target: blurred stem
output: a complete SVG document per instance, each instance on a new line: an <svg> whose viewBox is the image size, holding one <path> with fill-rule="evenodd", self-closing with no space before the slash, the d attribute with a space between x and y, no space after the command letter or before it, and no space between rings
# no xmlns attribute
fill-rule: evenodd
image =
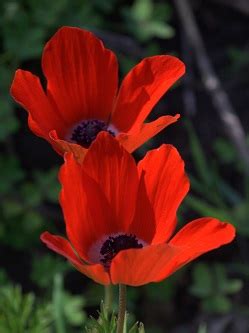
<svg viewBox="0 0 249 333"><path fill-rule="evenodd" d="M112 308L113 296L113 288L111 284L110 285L106 285L105 288L105 295L104 300L105 308L108 314L110 312Z"/></svg>
<svg viewBox="0 0 249 333"><path fill-rule="evenodd" d="M118 316L117 329L117 333L123 333L124 331L124 327L126 308L126 285L120 284L119 285L119 309Z"/></svg>
<svg viewBox="0 0 249 333"><path fill-rule="evenodd" d="M63 284L63 279L61 274L56 274L54 278L53 298L53 302L54 312L55 321L56 333L66 333L64 318L63 313L63 302L62 298Z"/></svg>

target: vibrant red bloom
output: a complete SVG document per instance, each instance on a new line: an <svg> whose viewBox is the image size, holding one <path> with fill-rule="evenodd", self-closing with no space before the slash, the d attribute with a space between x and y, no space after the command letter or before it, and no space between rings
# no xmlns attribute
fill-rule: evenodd
<svg viewBox="0 0 249 333"><path fill-rule="evenodd" d="M235 231L233 226L210 217L202 218L193 221L185 226L172 237L176 224L176 213L179 206L189 189L189 181L184 172L184 164L176 149L170 145L163 145L158 149L148 152L142 161L136 166L134 159L109 133L100 133L89 149L82 164L77 163L71 153L65 155L65 163L60 172L60 180L62 184L62 189L60 200L66 223L66 230L69 241L64 238L46 232L41 235L41 239L49 248L65 257L81 272L101 284L120 283L135 286L161 281L190 261L204 253L232 241L235 235Z"/></svg>
<svg viewBox="0 0 249 333"><path fill-rule="evenodd" d="M180 115L172 116L163 116L150 123L143 123L154 106L162 96L185 72L185 66L180 60L172 56L155 56L144 59L130 71L123 81L118 92L118 66L116 58L112 51L105 48L100 40L91 33L82 29L70 27L63 27L54 35L44 48L42 59L42 67L47 83L45 92L38 77L27 71L17 69L11 88L11 93L14 99L28 111L29 115L28 121L30 129L37 135L42 137L49 141L57 152L63 155L64 151L72 151L78 159L84 153L92 141L100 131L107 131L117 138L130 153L164 128L178 119Z"/></svg>

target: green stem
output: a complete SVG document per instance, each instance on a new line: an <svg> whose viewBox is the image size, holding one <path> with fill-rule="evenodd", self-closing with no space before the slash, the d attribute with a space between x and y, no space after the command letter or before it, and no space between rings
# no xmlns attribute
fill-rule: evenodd
<svg viewBox="0 0 249 333"><path fill-rule="evenodd" d="M111 312L112 307L113 295L113 289L111 283L110 285L106 285L105 288L105 293L104 302L105 308L107 312L107 313Z"/></svg>
<svg viewBox="0 0 249 333"><path fill-rule="evenodd" d="M62 306L63 306L62 296L63 292L63 279L62 275L57 273L54 278L53 297L53 303L54 311L55 323L56 333L66 333L66 330Z"/></svg>
<svg viewBox="0 0 249 333"><path fill-rule="evenodd" d="M124 327L126 308L126 285L120 284L119 287L119 309L117 327L117 333L123 333L124 331Z"/></svg>

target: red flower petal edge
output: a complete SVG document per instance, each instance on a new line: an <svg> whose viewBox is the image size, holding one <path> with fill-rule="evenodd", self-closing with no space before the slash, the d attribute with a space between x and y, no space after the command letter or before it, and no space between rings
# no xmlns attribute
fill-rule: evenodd
<svg viewBox="0 0 249 333"><path fill-rule="evenodd" d="M231 242L235 236L235 228L230 224L211 217L200 218L187 224L173 236L177 218L176 214L179 206L189 189L189 182L184 170L184 164L177 150L172 145L163 145L158 149L148 152L142 161L136 166L134 159L109 133L101 132L90 147L82 163L78 163L71 152L65 155L65 162L60 171L60 179L62 186L61 203L65 219L68 241L61 237L52 235L46 232L41 236L42 241L51 249L67 258L78 270L100 284L125 284L133 286L138 286L163 280L186 264L204 253Z"/></svg>
<svg viewBox="0 0 249 333"><path fill-rule="evenodd" d="M149 57L144 59L127 74L118 90L118 66L116 58L113 52L105 48L102 42L90 32L82 29L71 27L61 27L45 46L42 58L42 67L47 83L45 91L41 85L39 78L27 71L18 69L15 74L10 91L15 101L28 111L29 117L28 123L31 130L37 135L46 139L58 153L62 155L66 152L73 152L78 160L82 161L91 143L96 137L99 132L106 131L118 139L130 153L131 152L169 125L177 121L180 115L170 116L164 116L150 123L143 123L159 100L167 91L185 72L185 66L179 59L173 56L165 55Z"/></svg>

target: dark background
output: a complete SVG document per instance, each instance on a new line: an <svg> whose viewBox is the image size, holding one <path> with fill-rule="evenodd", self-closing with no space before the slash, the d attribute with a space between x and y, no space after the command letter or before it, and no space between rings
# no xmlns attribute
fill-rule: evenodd
<svg viewBox="0 0 249 333"><path fill-rule="evenodd" d="M27 128L27 113L14 103L9 95L9 89L15 70L19 68L26 69L42 77L40 65L41 52L45 43L60 26L67 25L82 27L94 32L117 54L120 64L120 77L144 57L157 54L173 54L185 61L187 68L185 78L166 94L151 114L150 120L155 119L160 115L181 113L181 119L158 135L136 152L135 156L140 159L147 150L166 142L173 144L178 148L186 163L186 169L191 179L192 188L179 213L180 226L199 216L212 216L229 221L237 228L237 239L229 245L203 256L162 283L128 289L130 321L139 320L143 322L148 333L193 333L249 333L248 275L249 213L248 147L249 105L249 6L248 0L173 1L139 0L134 1L68 0L43 1L29 0L12 1L0 0L0 7L0 202L0 333L83 332L89 314L97 316L97 310L103 295L103 289L71 268L67 262L47 249L39 240L40 233L45 230L64 233L63 220L57 197L59 189L57 178L58 168L62 161L45 141L32 134ZM211 83L218 79L221 83L213 87Z"/></svg>

